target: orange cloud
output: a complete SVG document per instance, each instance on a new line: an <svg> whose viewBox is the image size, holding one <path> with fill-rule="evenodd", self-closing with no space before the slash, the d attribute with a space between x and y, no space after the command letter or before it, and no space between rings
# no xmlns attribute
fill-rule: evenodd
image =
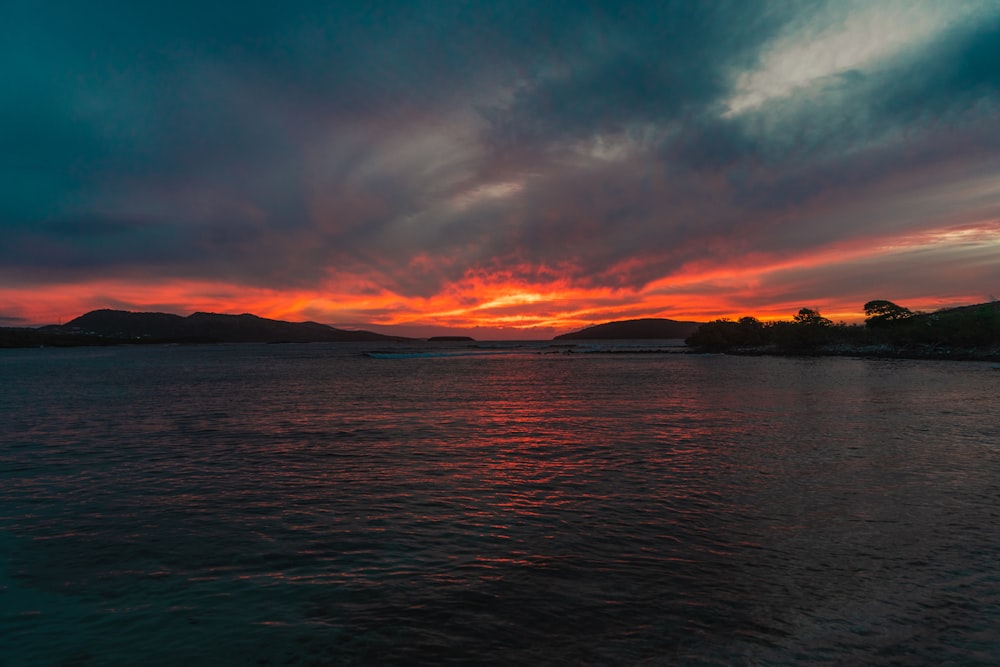
<svg viewBox="0 0 1000 667"><path fill-rule="evenodd" d="M498 338L539 338L609 320L649 317L700 320L751 315L767 319L786 319L801 306L816 307L833 320L860 321L863 302L873 298L887 298L924 310L984 300L989 295L970 293L967 286L978 282L995 287L1000 253L1000 220L989 221L852 244L837 244L818 251L789 258L750 255L720 267L701 261L639 289L577 286L558 278L558 269L524 266L497 271L471 270L430 297L407 297L383 288L363 277L332 274L326 283L314 289L272 289L209 281L142 282L105 280L31 288L0 287L1 316L34 324L64 322L96 307L163 311L184 314L197 311L232 313L249 312L276 319L318 321L346 328L373 328L377 330L430 331L443 328L481 331ZM934 273L934 284L916 278L927 272ZM424 256L419 261L432 265L433 258Z"/></svg>

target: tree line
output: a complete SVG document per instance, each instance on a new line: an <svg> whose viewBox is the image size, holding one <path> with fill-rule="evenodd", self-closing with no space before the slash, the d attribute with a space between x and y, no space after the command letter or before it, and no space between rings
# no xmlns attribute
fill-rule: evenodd
<svg viewBox="0 0 1000 667"><path fill-rule="evenodd" d="M879 348L889 353L943 356L961 356L961 350L991 350L1000 354L1000 303L995 302L928 313L914 311L887 300L877 299L864 304L866 319L864 325L835 324L816 309L803 307L790 320L763 322L754 317L742 317L735 321L724 318L704 324L685 340L689 346L705 351L739 351L743 352L809 354L850 353L865 350L877 352Z"/></svg>

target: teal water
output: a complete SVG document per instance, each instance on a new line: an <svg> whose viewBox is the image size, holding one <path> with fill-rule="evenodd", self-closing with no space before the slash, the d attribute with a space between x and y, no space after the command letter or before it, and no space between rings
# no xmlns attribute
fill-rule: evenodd
<svg viewBox="0 0 1000 667"><path fill-rule="evenodd" d="M988 363L769 358L659 354L573 354L547 347L436 345L430 349L353 344L137 347L0 351L0 665L340 665L997 664L1000 648L1000 376Z"/></svg>

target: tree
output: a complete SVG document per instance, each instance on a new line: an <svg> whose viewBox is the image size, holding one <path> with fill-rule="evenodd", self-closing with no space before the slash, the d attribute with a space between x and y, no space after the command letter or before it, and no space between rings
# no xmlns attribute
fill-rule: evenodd
<svg viewBox="0 0 1000 667"><path fill-rule="evenodd" d="M830 320L822 316L818 310L807 308L801 308L798 313L793 317L793 321L797 324L816 326L828 326L832 324Z"/></svg>
<svg viewBox="0 0 1000 667"><path fill-rule="evenodd" d="M688 345L708 350L718 351L744 348L753 348L767 344L767 331L764 324L755 318L746 316L735 322L725 318L702 324L697 331L686 339Z"/></svg>
<svg viewBox="0 0 1000 667"><path fill-rule="evenodd" d="M870 327L875 327L887 325L903 321L913 317L914 313L908 309L886 300L873 300L864 304L864 308L866 316L866 325Z"/></svg>

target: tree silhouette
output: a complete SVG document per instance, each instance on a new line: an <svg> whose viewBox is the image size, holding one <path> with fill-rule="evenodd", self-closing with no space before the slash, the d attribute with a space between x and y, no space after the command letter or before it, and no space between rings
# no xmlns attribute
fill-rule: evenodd
<svg viewBox="0 0 1000 667"><path fill-rule="evenodd" d="M910 319L915 314L906 308L887 300L873 300L864 304L864 310L867 317L865 321L867 326L872 327L884 326Z"/></svg>
<svg viewBox="0 0 1000 667"><path fill-rule="evenodd" d="M801 308L795 316L793 316L793 321L798 324L813 326L828 326L832 324L830 320L822 316L818 310L807 308Z"/></svg>
<svg viewBox="0 0 1000 667"><path fill-rule="evenodd" d="M788 321L761 322L753 317L741 317L738 321L718 320L701 325L687 340L688 345L709 351L736 351L743 354L853 354L923 358L972 359L1000 359L1000 303L994 302L942 310L932 313L915 312L886 300L873 300L865 304L866 326L834 324L816 309L803 307Z"/></svg>

